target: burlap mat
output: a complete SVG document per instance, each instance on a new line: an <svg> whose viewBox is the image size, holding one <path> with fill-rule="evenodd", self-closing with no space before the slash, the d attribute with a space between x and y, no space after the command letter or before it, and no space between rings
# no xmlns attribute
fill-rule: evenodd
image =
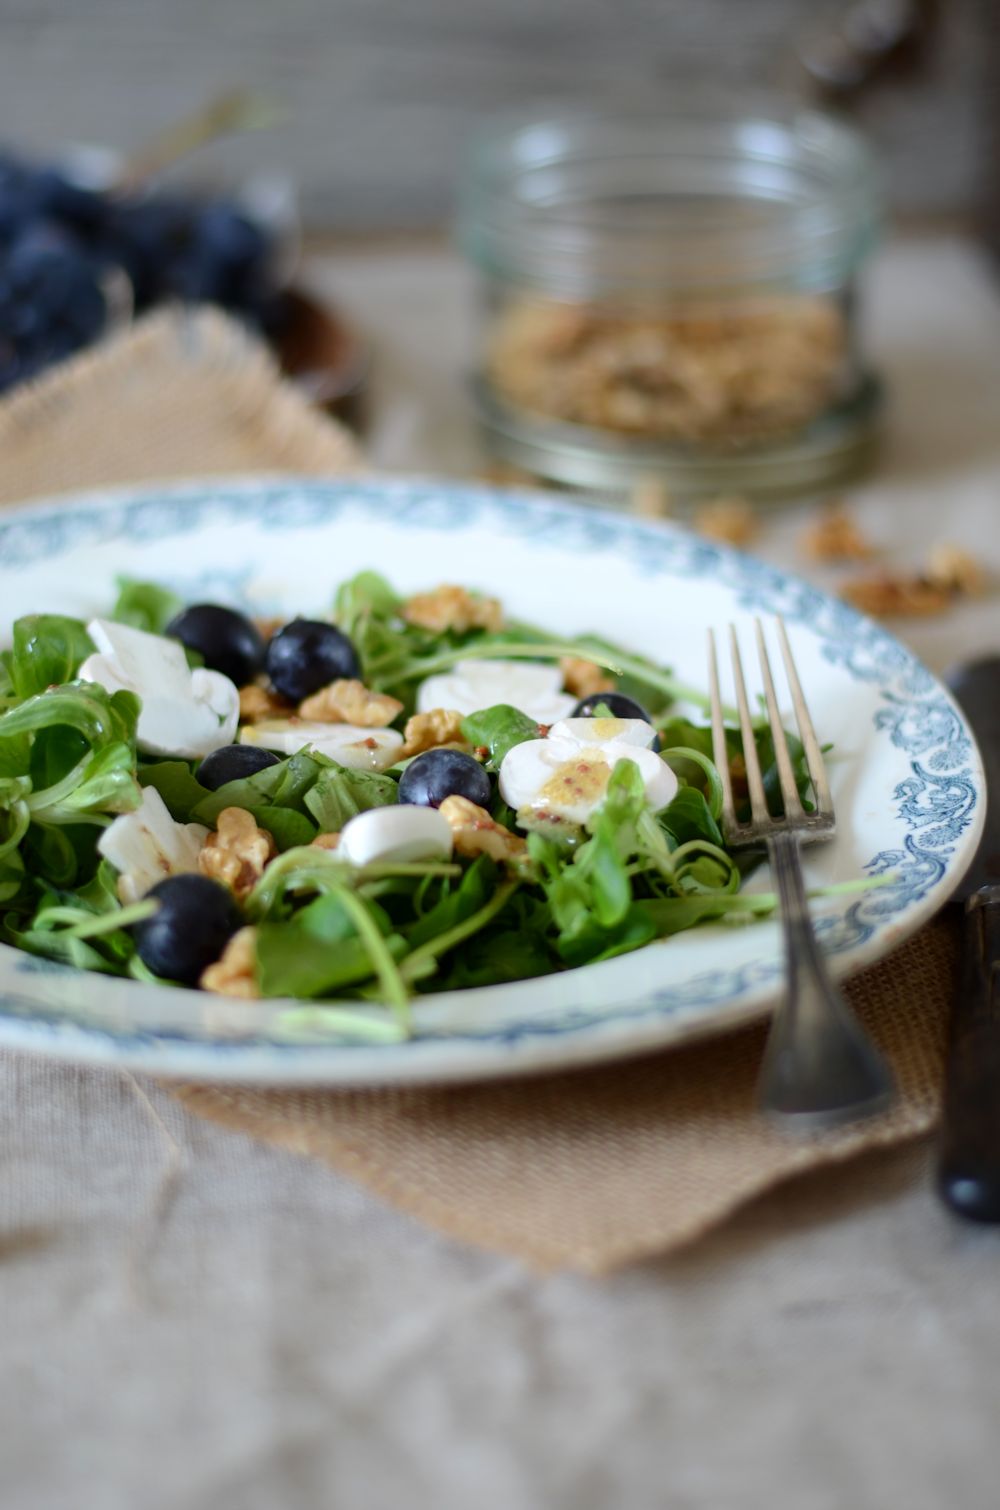
<svg viewBox="0 0 1000 1510"><path fill-rule="evenodd" d="M336 1092L171 1086L189 1111L289 1149L320 1157L391 1202L451 1236L549 1268L563 1267L594 1273L689 1242L778 1181L928 1132L937 1121L944 1035L957 947L950 919L940 918L886 961L860 975L847 987L852 1003L893 1064L901 1093L893 1111L862 1126L797 1140L776 1132L754 1112L753 1088L765 1038L762 1026L601 1069L459 1088ZM104 349L77 360L0 406L0 500L144 479L258 470L329 474L356 468L359 455L346 433L312 411L278 376L268 356L221 315L154 315Z"/></svg>
<svg viewBox="0 0 1000 1510"><path fill-rule="evenodd" d="M207 307L191 313L160 313L148 316L118 338L63 365L35 383L16 391L0 404L0 504L70 490L180 477L276 471L321 475L356 470L361 463L357 447L348 432L314 411L280 375L270 353L235 323Z"/></svg>

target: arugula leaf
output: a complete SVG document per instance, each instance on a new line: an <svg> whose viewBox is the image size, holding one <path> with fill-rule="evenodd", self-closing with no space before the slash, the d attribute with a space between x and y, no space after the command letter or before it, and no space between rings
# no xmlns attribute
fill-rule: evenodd
<svg viewBox="0 0 1000 1510"><path fill-rule="evenodd" d="M78 854L72 836L66 827L31 823L21 843L21 853L29 871L54 886L64 889L71 887L77 879L79 868Z"/></svg>
<svg viewBox="0 0 1000 1510"><path fill-rule="evenodd" d="M214 827L220 811L228 807L239 807L251 810L263 805L285 807L306 813L305 796L315 783L325 763L322 757L309 755L299 752L248 777L232 781L205 796L191 811L191 819Z"/></svg>
<svg viewBox="0 0 1000 1510"><path fill-rule="evenodd" d="M367 617L382 619L392 618L397 612L402 601L383 576L373 571L367 570L358 573L340 585L335 596L334 617L339 628L352 637L360 619Z"/></svg>
<svg viewBox="0 0 1000 1510"><path fill-rule="evenodd" d="M30 813L27 802L31 789L30 779L25 776L0 777L0 859L10 857L13 863L14 854L28 828Z"/></svg>
<svg viewBox="0 0 1000 1510"><path fill-rule="evenodd" d="M341 895L329 894L316 898L288 920L278 923L265 922L258 925L256 945L258 976L263 994L312 998L355 986L372 977L374 968L368 947ZM405 953L405 945L399 934L393 934L388 917L376 902L364 904L393 958Z"/></svg>
<svg viewBox="0 0 1000 1510"><path fill-rule="evenodd" d="M135 757L130 745L118 742L96 750L58 783L33 794L27 802L34 816L50 823L76 822L86 815L100 816L134 811L141 804L141 792L134 775Z"/></svg>
<svg viewBox="0 0 1000 1510"><path fill-rule="evenodd" d="M0 750L5 740L51 726L60 725L75 729L94 747L116 742L134 743L140 705L139 699L132 692L120 691L110 694L98 684L76 682L53 687L34 695L0 715Z"/></svg>
<svg viewBox="0 0 1000 1510"><path fill-rule="evenodd" d="M701 839L721 847L724 841L703 793L694 786L681 786L669 805L657 815L660 825L673 839L675 847L695 839Z"/></svg>
<svg viewBox="0 0 1000 1510"><path fill-rule="evenodd" d="M704 921L718 920L724 917L749 921L755 916L763 916L775 910L777 898L772 894L736 895L718 894L712 895L694 895L640 900L634 905L649 921L657 937L666 937L691 928Z"/></svg>
<svg viewBox="0 0 1000 1510"><path fill-rule="evenodd" d="M284 790L297 800L298 789L296 782L273 775L279 767L269 767L252 777L232 782L214 792L202 786L192 772L188 763L181 761L162 761L142 767L137 774L142 787L156 787L172 816L178 822L201 822L213 828L224 807L239 807L249 812L260 826L271 833L280 852L296 847L309 845L316 836L316 825L297 807L283 805L261 791L259 777L271 777L269 784L277 791Z"/></svg>
<svg viewBox="0 0 1000 1510"><path fill-rule="evenodd" d="M498 875L498 866L487 855L480 855L463 874L457 887L446 886L440 898L407 932L407 940L410 947L416 949L463 923L486 905L495 888Z"/></svg>
<svg viewBox="0 0 1000 1510"><path fill-rule="evenodd" d="M307 817L296 810L271 804L248 809L260 827L269 831L274 839L278 851L283 853L293 848L310 845L316 836L317 830Z"/></svg>
<svg viewBox="0 0 1000 1510"><path fill-rule="evenodd" d="M489 752L486 768L496 772L507 753L522 742L540 738L538 723L511 705L498 704L469 715L461 721L462 737L475 747L486 747Z"/></svg>
<svg viewBox="0 0 1000 1510"><path fill-rule="evenodd" d="M661 738L661 749L686 748L697 752L708 759L713 759L713 743L711 727L698 725L685 718L675 717L658 724ZM738 736L732 731L727 730L727 743L734 754L739 748ZM692 779L686 772L685 779Z"/></svg>
<svg viewBox="0 0 1000 1510"><path fill-rule="evenodd" d="M82 622L70 617L52 614L34 614L17 619L13 625L12 646L9 662L9 672L14 693L20 700L44 692L47 688L72 681L80 665L95 649Z"/></svg>
<svg viewBox="0 0 1000 1510"><path fill-rule="evenodd" d="M529 854L536 864L557 933L556 947L561 958L568 964L579 964L637 947L650 932L646 923L633 913L629 858L639 850L638 824L645 811L644 783L635 762L624 760L614 766L603 803L587 824L592 836L576 850L569 853L535 832L528 836Z"/></svg>
<svg viewBox="0 0 1000 1510"><path fill-rule="evenodd" d="M13 680L13 652L9 649L0 650L0 706L16 699Z"/></svg>
<svg viewBox="0 0 1000 1510"><path fill-rule="evenodd" d="M368 809L398 803L398 786L393 778L380 773L354 770L338 766L332 766L321 771L315 783L305 794L303 802L323 833L338 833L353 816Z"/></svg>
<svg viewBox="0 0 1000 1510"><path fill-rule="evenodd" d="M115 580L120 591L110 615L112 620L157 635L162 635L167 625L184 607L184 601L173 592L155 583L120 576Z"/></svg>
<svg viewBox="0 0 1000 1510"><path fill-rule="evenodd" d="M558 967L542 931L527 931L521 928L499 927L487 930L469 940L448 969L445 983L448 989L479 987L531 978L550 973ZM441 981L435 981L433 989L440 989Z"/></svg>
<svg viewBox="0 0 1000 1510"><path fill-rule="evenodd" d="M197 806L211 796L210 789L203 787L194 775L188 762L177 760L165 760L139 766L137 776L142 788L152 787L159 793L174 820L178 822L191 822Z"/></svg>
<svg viewBox="0 0 1000 1510"><path fill-rule="evenodd" d="M632 904L618 923L610 927L601 926L593 916L589 918L571 934L562 934L557 946L560 957L571 968L615 957L642 947L655 937L655 926L638 904Z"/></svg>
<svg viewBox="0 0 1000 1510"><path fill-rule="evenodd" d="M10 853L4 854L0 844L0 904L9 905L17 900L25 882L25 873L23 861L16 849L12 849Z"/></svg>

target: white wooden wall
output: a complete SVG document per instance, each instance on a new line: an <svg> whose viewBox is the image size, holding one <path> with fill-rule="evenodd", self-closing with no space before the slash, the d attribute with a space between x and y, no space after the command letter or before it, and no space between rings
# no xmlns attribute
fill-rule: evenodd
<svg viewBox="0 0 1000 1510"><path fill-rule="evenodd" d="M255 162L291 167L300 178L307 216L313 223L334 226L400 226L439 221L447 211L455 168L471 126L483 112L540 96L645 90L667 96L677 83L706 80L763 85L798 83L793 44L847 0L0 0L0 139L45 151L75 137L129 146L226 86L259 82L284 99L289 119L271 134L237 141L204 157L200 168L211 177L242 171ZM1000 0L940 0L941 22L935 55L920 78L886 83L858 111L884 150L894 199L909 209L950 211L966 207L974 192L982 132L976 117L984 52Z"/></svg>

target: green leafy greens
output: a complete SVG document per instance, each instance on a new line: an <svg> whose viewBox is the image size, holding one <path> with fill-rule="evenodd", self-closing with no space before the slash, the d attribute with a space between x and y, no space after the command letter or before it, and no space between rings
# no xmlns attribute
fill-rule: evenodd
<svg viewBox="0 0 1000 1510"><path fill-rule="evenodd" d="M674 799L660 812L650 810L638 766L624 759L611 772L603 799L583 826L540 827L518 839L505 863L484 852L441 861L350 863L317 836L336 835L358 814L397 804L402 764L386 772L348 769L309 746L253 774L210 791L199 779L197 761L147 756L136 747L140 699L78 679L93 646L82 622L59 614L31 614L14 623L9 648L0 652L0 940L79 968L154 980L137 955L132 928L156 910L155 898L122 906L115 870L96 848L102 829L142 805L144 789L156 789L174 822L214 828L226 808L243 808L273 837L275 854L241 902L245 922L253 927L255 986L264 997L297 997L310 1004L289 1015L289 1032L314 1032L323 1022L382 1042L405 1032L413 993L481 987L610 959L709 920L746 921L771 910L774 898L739 892L746 861L728 854L719 826L723 790L708 728L677 711L680 698L704 707L703 693L680 685L669 670L592 635L566 642L528 624L435 633L407 620L404 601L380 575L367 570L340 585L333 618L356 646L366 686L398 698L409 713L421 678L472 657L552 661L564 655L585 656L614 673L619 690L645 703L659 732L661 755L679 780ZM461 740L493 776L513 748L545 732L518 708L500 703L462 718ZM121 579L112 618L150 633L160 634L184 603L158 584ZM772 810L780 811L772 735L762 723L755 738ZM741 789L742 749L736 728L727 730L727 762L738 795ZM792 735L789 747L803 797L809 790L802 749ZM518 820L495 794L492 820L520 835ZM332 1010L330 998L355 1004Z"/></svg>

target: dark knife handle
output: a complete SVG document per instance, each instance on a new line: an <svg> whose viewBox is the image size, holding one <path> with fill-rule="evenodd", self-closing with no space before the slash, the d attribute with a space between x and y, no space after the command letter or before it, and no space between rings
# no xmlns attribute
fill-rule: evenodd
<svg viewBox="0 0 1000 1510"><path fill-rule="evenodd" d="M962 949L962 970L953 1011L944 1100L944 1124L937 1179L940 1196L953 1211L969 1220L1000 1224L1000 885L989 885L974 893L966 903Z"/></svg>

